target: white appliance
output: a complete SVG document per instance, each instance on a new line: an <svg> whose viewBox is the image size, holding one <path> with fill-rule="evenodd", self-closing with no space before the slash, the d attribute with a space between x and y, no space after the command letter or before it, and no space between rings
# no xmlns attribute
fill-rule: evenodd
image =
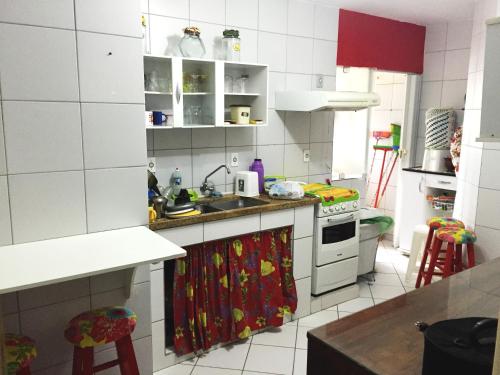
<svg viewBox="0 0 500 375"><path fill-rule="evenodd" d="M239 171L236 175L236 190L235 194L240 196L249 197L254 197L259 195L259 188L258 173L253 171Z"/></svg>
<svg viewBox="0 0 500 375"><path fill-rule="evenodd" d="M276 110L309 112L334 110L337 111L355 111L364 109L371 107L380 105L380 97L375 92L370 92L334 91L284 91L275 93L276 105Z"/></svg>
<svg viewBox="0 0 500 375"><path fill-rule="evenodd" d="M332 193L321 191L322 202L317 204L315 208L314 239L312 278L312 294L317 296L355 283L357 278L360 232L359 197L359 193L351 188L352 194L349 198L341 197L339 191L333 188Z"/></svg>

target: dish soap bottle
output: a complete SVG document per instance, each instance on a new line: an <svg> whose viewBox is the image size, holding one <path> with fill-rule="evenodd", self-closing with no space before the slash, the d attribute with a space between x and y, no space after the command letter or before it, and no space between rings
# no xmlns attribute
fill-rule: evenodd
<svg viewBox="0 0 500 375"><path fill-rule="evenodd" d="M258 176L259 189L259 193L262 194L264 191L264 167L262 163L262 159L254 159L254 160L249 169L251 171L257 172Z"/></svg>

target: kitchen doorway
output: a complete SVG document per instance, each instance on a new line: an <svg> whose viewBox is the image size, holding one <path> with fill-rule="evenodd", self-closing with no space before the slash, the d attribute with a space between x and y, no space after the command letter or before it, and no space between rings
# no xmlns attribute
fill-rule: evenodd
<svg viewBox="0 0 500 375"><path fill-rule="evenodd" d="M418 132L418 112L420 100L421 75L376 70L365 68L352 68L338 67L336 80L338 91L374 91L381 97L381 105L365 110L354 112L335 112L333 152L333 178L338 185L355 187L359 190L365 207L377 207L382 215L397 218L396 207L400 207L401 192L398 188L402 169L414 165ZM391 124L401 125L400 144L399 152L387 151L384 158L384 151L380 150L375 151L374 146L392 146ZM398 225L397 220L394 226L384 237L398 247ZM387 138L375 138L373 132L386 133ZM382 173L382 181L379 188L380 173ZM379 191L377 202L374 201Z"/></svg>

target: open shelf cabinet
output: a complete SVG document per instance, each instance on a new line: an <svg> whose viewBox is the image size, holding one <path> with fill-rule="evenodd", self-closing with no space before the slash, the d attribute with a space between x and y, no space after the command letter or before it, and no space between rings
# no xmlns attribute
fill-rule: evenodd
<svg viewBox="0 0 500 375"><path fill-rule="evenodd" d="M223 61L149 55L144 55L145 97L146 111L161 111L168 116L166 125L146 125L146 129L197 128L226 127L244 127L267 126L268 106L268 65L251 64ZM239 105L250 106L250 120L260 120L258 124L245 125L241 124L227 124L231 117L230 111L231 105ZM237 84L238 79L247 75L245 91L241 92ZM227 85L228 76L234 85Z"/></svg>

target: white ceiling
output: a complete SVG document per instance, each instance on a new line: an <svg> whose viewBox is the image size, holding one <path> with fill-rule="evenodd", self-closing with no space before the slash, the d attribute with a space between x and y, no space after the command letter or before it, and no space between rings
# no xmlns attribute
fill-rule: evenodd
<svg viewBox="0 0 500 375"><path fill-rule="evenodd" d="M467 18L471 19L473 15L473 9L475 0L318 0L322 3L328 3L346 9L385 17L424 25L441 22L448 20L461 19Z"/></svg>

